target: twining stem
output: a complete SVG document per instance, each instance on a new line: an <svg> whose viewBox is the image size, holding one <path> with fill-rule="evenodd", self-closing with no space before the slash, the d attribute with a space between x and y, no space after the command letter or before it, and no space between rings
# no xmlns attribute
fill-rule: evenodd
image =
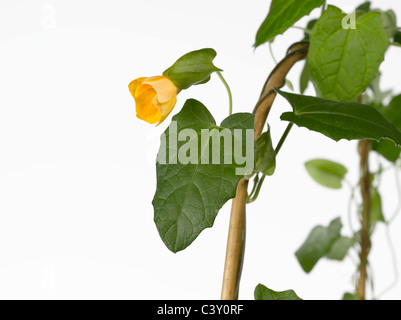
<svg viewBox="0 0 401 320"><path fill-rule="evenodd" d="M255 179L254 186L250 194L247 198L247 202L248 204L254 202L257 198L258 196L266 176L267 175L263 174L260 180L258 174ZM275 154L277 158L277 156L287 137L293 126L293 123L289 123L285 131L279 141L275 150Z"/></svg>
<svg viewBox="0 0 401 320"><path fill-rule="evenodd" d="M233 111L233 102L231 90L228 84L224 78L221 72L219 71L216 72L219 77L224 85L227 91L229 99L229 115L232 115Z"/></svg>
<svg viewBox="0 0 401 320"><path fill-rule="evenodd" d="M265 174L262 174L262 176L260 180L254 182L254 186L252 191L250 195L248 196L247 200L247 204L254 202L257 198L258 196L264 181L266 176Z"/></svg>
<svg viewBox="0 0 401 320"><path fill-rule="evenodd" d="M278 143L276 147L275 151L276 157L279 152L287 137L293 126L293 124L294 123L290 122L287 127L281 138Z"/></svg>
<svg viewBox="0 0 401 320"><path fill-rule="evenodd" d="M276 66L278 63L273 52L272 46L272 42L270 40L268 44L269 48L269 51L272 58Z"/></svg>
<svg viewBox="0 0 401 320"><path fill-rule="evenodd" d="M232 204L229 228L225 263L224 270L221 300L232 300L238 298L239 286L244 255L245 233L245 209L247 194L248 180L242 178L237 187L236 197L233 200ZM253 112L255 115L255 139L261 135L267 118L277 93L274 89L282 87L285 83L286 76L296 62L303 60L307 56L309 44L305 41L291 46L287 52L287 56L278 64L268 78L263 88L260 98L255 107Z"/></svg>
<svg viewBox="0 0 401 320"><path fill-rule="evenodd" d="M369 168L369 155L371 144L368 140L361 140L359 143L361 183L361 190L363 205L361 219L361 225L360 256L359 277L357 285L357 292L361 300L365 300L366 296L367 266L368 264L368 257L371 245L370 238L370 228L371 194L371 176Z"/></svg>

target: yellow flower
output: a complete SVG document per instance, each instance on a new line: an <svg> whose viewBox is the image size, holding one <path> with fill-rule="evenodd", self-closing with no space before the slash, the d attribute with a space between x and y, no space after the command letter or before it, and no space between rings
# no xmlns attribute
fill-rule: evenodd
<svg viewBox="0 0 401 320"><path fill-rule="evenodd" d="M137 117L151 124L158 123L158 125L163 122L170 113L176 104L178 89L168 77L162 76L157 76L153 77L142 77L132 81L129 85L129 89L135 100Z"/></svg>

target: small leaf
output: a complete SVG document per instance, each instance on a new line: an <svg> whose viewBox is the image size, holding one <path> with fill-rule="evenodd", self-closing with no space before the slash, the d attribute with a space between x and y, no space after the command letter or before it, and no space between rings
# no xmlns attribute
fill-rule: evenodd
<svg viewBox="0 0 401 320"><path fill-rule="evenodd" d="M395 42L393 43L400 44L401 44L401 31L396 31L394 35L393 41Z"/></svg>
<svg viewBox="0 0 401 320"><path fill-rule="evenodd" d="M370 224L374 227L377 222L381 222L385 223L385 220L382 209L382 204L381 197L377 188L375 187L371 187L371 195L370 220Z"/></svg>
<svg viewBox="0 0 401 320"><path fill-rule="evenodd" d="M324 186L329 188L338 189L342 187L342 182L348 170L342 165L336 162L331 161L322 159L315 159L305 163L305 167L312 178L318 183Z"/></svg>
<svg viewBox="0 0 401 320"><path fill-rule="evenodd" d="M344 294L342 300L360 300L359 295L355 293L348 293L348 292Z"/></svg>
<svg viewBox="0 0 401 320"><path fill-rule="evenodd" d="M344 27L343 23L348 16L338 8L330 5L318 21L312 31L311 40L308 57L311 79L319 96L329 99L344 101L352 101L365 90L371 81L376 77L379 67L384 59L384 55L389 45L389 40L382 23L381 14L377 12L370 12L362 15L356 19L355 28L350 26Z"/></svg>
<svg viewBox="0 0 401 320"><path fill-rule="evenodd" d="M285 81L286 86L288 86L288 88L292 91L294 91L294 87L291 81L287 79Z"/></svg>
<svg viewBox="0 0 401 320"><path fill-rule="evenodd" d="M388 140L382 140L378 142L373 140L372 144L372 149L381 155L389 161L391 162L395 162L399 159L401 152L401 147L394 144L392 141Z"/></svg>
<svg viewBox="0 0 401 320"><path fill-rule="evenodd" d="M363 13L366 13L370 11L371 6L371 2L369 1L362 3L361 5L356 8L356 11Z"/></svg>
<svg viewBox="0 0 401 320"><path fill-rule="evenodd" d="M333 260L342 261L345 257L347 254L349 250L354 244L355 243L353 239L348 237L338 237L332 245L329 252L325 257L331 260Z"/></svg>
<svg viewBox="0 0 401 320"><path fill-rule="evenodd" d="M295 254L301 266L306 273L309 273L320 259L329 253L333 244L340 236L340 232L342 225L340 218L336 218L338 219L333 220L328 227L317 226L313 229L301 247L297 250Z"/></svg>
<svg viewBox="0 0 401 320"><path fill-rule="evenodd" d="M154 220L161 238L170 251L177 252L184 249L192 243L204 229L212 226L219 210L229 199L235 197L237 185L242 176L237 174L237 169L250 166L253 170L254 163L236 164L235 145L240 145L242 149L242 155L247 155L249 151L254 152L253 147L248 146L248 132L253 142L254 115L247 113L233 114L224 120L221 126L217 126L214 119L206 107L201 102L189 98L184 105L181 111L173 117L173 121L162 136L156 167L157 175L157 187L152 204L154 208ZM227 136L235 138L230 141L231 147L234 143L234 152L226 149L226 139L221 139L220 131L231 133L236 129L241 129L242 136L236 138L235 133ZM187 152L182 148L188 145L194 145L196 155L193 163L191 158L185 163ZM217 155L222 158L214 162L215 137L217 141L224 140L217 148ZM208 135L206 139L202 138L205 128ZM185 140L179 138L183 132ZM188 133L192 135L187 142ZM180 160L181 156L184 161Z"/></svg>
<svg viewBox="0 0 401 320"><path fill-rule="evenodd" d="M276 155L272 145L272 142L270 132L270 127L267 132L262 133L257 139L256 142L257 149L255 161L255 172L261 172L266 175L270 176L274 173L276 166L276 158L275 160Z"/></svg>
<svg viewBox="0 0 401 320"><path fill-rule="evenodd" d="M306 28L308 31L312 31L313 29L313 28L318 20L319 19L313 19L309 21ZM304 37L303 41L309 41L310 39L310 33L308 32L304 32Z"/></svg>
<svg viewBox="0 0 401 320"><path fill-rule="evenodd" d="M310 14L312 10L322 5L325 0L305 0L301 1L297 0L272 0L269 12L259 29L257 33L254 46L257 47L262 44L271 41L278 35L283 33L295 23L303 17Z"/></svg>
<svg viewBox="0 0 401 320"><path fill-rule="evenodd" d="M223 71L215 66L214 67L213 60L216 55L216 51L210 48L206 48L190 52L184 55L176 61L173 65L163 72L163 75L169 77L176 86L181 89L186 89L191 86L205 83L210 80L210 76L214 71Z"/></svg>
<svg viewBox="0 0 401 320"><path fill-rule="evenodd" d="M374 108L370 106L351 102L345 102L330 100L308 96L298 95L277 90L277 92L289 101L293 108L293 112L288 112L281 115L281 119L292 122L301 127L305 127L309 129L323 134L336 141L343 139L351 140L360 139L380 140L386 138L394 141L396 144L401 145L401 132Z"/></svg>
<svg viewBox="0 0 401 320"><path fill-rule="evenodd" d="M288 290L280 292L274 291L261 284L258 284L255 289L254 294L255 301L256 300L301 300L293 290Z"/></svg>
<svg viewBox="0 0 401 320"><path fill-rule="evenodd" d="M383 115L399 129L401 129L401 95L398 95L393 98L390 103L383 111Z"/></svg>
<svg viewBox="0 0 401 320"><path fill-rule="evenodd" d="M369 86L372 91L373 95L373 99L372 102L374 106L380 106L382 105L384 100L392 94L392 90L382 91L380 87L380 85L381 75L379 74L370 84Z"/></svg>
<svg viewBox="0 0 401 320"><path fill-rule="evenodd" d="M393 10L389 10L385 11L378 10L381 14L382 21L384 29L385 29L386 33L389 38L393 38L393 37L395 33L397 24L397 20L395 12Z"/></svg>
<svg viewBox="0 0 401 320"><path fill-rule="evenodd" d="M388 160L392 162L396 162L399 158L401 153L401 147L396 145L392 142L387 140L383 140L379 142L372 142L372 149L380 154ZM384 116L388 120L393 124L400 130L401 128L401 95L397 95L399 96L394 97L387 108L386 106L382 111Z"/></svg>

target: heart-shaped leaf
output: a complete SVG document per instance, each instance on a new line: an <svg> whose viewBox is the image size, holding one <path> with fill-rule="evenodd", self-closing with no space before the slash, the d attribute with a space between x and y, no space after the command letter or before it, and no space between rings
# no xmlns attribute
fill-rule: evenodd
<svg viewBox="0 0 401 320"><path fill-rule="evenodd" d="M247 172L253 170L254 162L254 115L247 113L233 114L222 122L221 126L217 126L212 116L206 107L198 101L190 99L185 104L180 112L174 116L169 127L162 136L156 167L157 173L157 189L153 200L154 212L154 220L160 235L165 244L171 251L176 252L184 249L191 244L204 229L212 226L219 210L227 201L235 196L237 184L244 174L238 175L239 168ZM246 159L241 159L244 154Z"/></svg>
<svg viewBox="0 0 401 320"><path fill-rule="evenodd" d="M345 101L352 101L367 88L370 83L377 75L379 67L384 59L384 55L389 45L389 40L382 23L382 17L380 12L370 12L358 17L354 15L348 16L339 9L333 6L328 7L314 27L312 32L308 58L311 79L319 96L329 99ZM348 19L355 19L355 24L347 24Z"/></svg>
<svg viewBox="0 0 401 320"><path fill-rule="evenodd" d="M295 254L301 266L306 273L309 273L320 259L328 254L336 240L341 237L340 233L342 226L340 218L337 218L330 223L328 227L316 226L310 233L307 238L302 245L296 252Z"/></svg>

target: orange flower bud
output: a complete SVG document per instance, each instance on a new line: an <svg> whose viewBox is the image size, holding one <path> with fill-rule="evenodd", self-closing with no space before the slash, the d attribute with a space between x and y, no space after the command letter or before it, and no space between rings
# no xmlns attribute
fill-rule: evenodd
<svg viewBox="0 0 401 320"><path fill-rule="evenodd" d="M137 117L151 124L158 123L158 125L163 122L170 113L176 104L178 89L168 77L162 76L157 76L153 77L143 77L132 81L129 85L129 89L135 100Z"/></svg>

